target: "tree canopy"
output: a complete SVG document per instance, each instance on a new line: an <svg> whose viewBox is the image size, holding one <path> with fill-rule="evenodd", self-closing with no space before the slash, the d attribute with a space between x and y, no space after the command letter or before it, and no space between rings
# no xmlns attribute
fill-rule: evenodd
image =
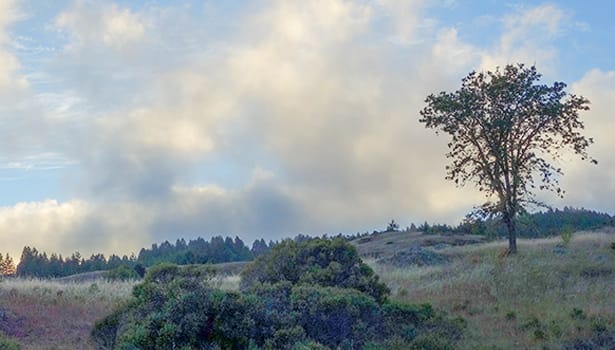
<svg viewBox="0 0 615 350"><path fill-rule="evenodd" d="M453 93L442 92L428 96L419 121L427 127L450 135L449 152L445 155L453 161L446 167L448 179L461 186L470 181L486 194L487 200L481 208L482 213L499 216L507 227L509 239L509 252L516 253L516 235L515 218L527 205L534 204L543 205L535 199L535 190L549 190L563 197L564 191L560 188L558 178L564 173L558 165L565 150L570 150L583 159L598 163L587 154L587 148L594 141L580 133L585 126L579 116L580 111L589 110L589 100L584 97L566 93L566 83L556 82L551 85L539 83L541 76L535 66L527 67L523 63L485 72L472 72L462 80L461 88Z"/></svg>

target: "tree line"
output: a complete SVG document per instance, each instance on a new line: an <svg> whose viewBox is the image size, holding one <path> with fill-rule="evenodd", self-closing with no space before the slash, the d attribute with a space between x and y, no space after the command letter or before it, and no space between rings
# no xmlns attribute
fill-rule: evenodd
<svg viewBox="0 0 615 350"><path fill-rule="evenodd" d="M519 237L526 238L538 238L552 236L560 234L565 229L574 231L585 230L591 230L609 226L615 226L615 217L605 213L581 208L565 207L562 209L551 209L534 213L525 213L518 216L516 223ZM441 224L430 224L426 222L416 227L416 230L430 234L451 234L455 233L464 234L474 234L483 235L492 239L507 236L507 229L504 223L496 218L484 218L468 216L463 222L456 226Z"/></svg>
<svg viewBox="0 0 615 350"><path fill-rule="evenodd" d="M15 275L23 277L61 277L81 273L103 270L112 270L122 266L139 270L164 262L181 265L196 264L211 264L241 261L249 261L271 250L279 242L273 241L266 242L263 238L254 241L250 248L238 237L233 238L229 237L215 236L208 241L200 237L193 240L177 239L175 243L165 241L159 244L153 243L150 248L142 248L138 255L120 256L113 254L107 258L104 254L93 254L88 258L83 257L78 251L65 258L61 254L41 252L33 247L24 247L19 264L15 266L13 260L8 254L4 255L0 254L0 275ZM518 233L520 237L527 238L545 237L559 234L565 229L574 231L595 229L607 226L615 226L615 217L606 213L580 208L565 207L561 209L554 209L520 215L517 219ZM426 222L420 225L411 224L405 231L419 231L428 234L478 234L493 239L507 236L506 226L498 218L485 219L468 216L463 222L456 226ZM362 237L371 233L359 234L354 235L340 235L334 236L350 240ZM399 231L399 225L392 221L384 232ZM293 239L297 242L308 241L311 237L300 234ZM379 230L370 234L380 234Z"/></svg>
<svg viewBox="0 0 615 350"><path fill-rule="evenodd" d="M238 236L233 239L229 237L216 236L207 241L201 237L187 242L183 239L178 239L175 244L165 241L160 244L152 244L151 248L142 248L138 255L120 256L113 254L107 258L104 254L92 254L87 260L78 251L65 258L61 254L41 252L33 247L24 246L19 264L10 271L0 270L1 275L16 275L22 277L37 277L41 278L60 277L81 273L104 270L112 270L122 266L139 270L163 262L173 263L181 265L193 264L218 263L241 261L249 261L271 249L277 242L271 241L267 242L263 239L255 240L250 249ZM4 260L0 257L0 269ZM7 253L5 260L10 258Z"/></svg>

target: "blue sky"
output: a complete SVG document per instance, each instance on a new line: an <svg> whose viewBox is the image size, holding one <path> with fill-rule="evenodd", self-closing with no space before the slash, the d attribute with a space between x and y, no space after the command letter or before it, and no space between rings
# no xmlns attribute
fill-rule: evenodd
<svg viewBox="0 0 615 350"><path fill-rule="evenodd" d="M0 236L4 249L17 256L25 244L63 253L80 252L130 253L159 240L217 235L238 235L249 242L257 238L275 239L298 234L349 233L380 228L393 218L404 225L425 220L455 224L484 197L471 187L459 189L444 180L446 141L418 124L418 114L428 93L455 89L468 72L516 63L536 64L545 82L565 81L570 92L590 98L593 110L583 114L588 134L597 140L589 152L600 161L598 168L566 156L562 161L567 198L561 200L547 194L540 196L556 207L571 205L615 213L615 183L610 176L615 170L612 133L615 127L610 105L615 98L615 24L610 18L615 6L606 1L565 1L539 2L390 0L250 1L28 1L0 0Z"/></svg>

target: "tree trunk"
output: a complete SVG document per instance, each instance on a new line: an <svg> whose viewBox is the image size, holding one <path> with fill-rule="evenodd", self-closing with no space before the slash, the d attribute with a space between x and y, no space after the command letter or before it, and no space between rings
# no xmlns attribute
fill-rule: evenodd
<svg viewBox="0 0 615 350"><path fill-rule="evenodd" d="M504 220L507 227L508 233L509 244L508 253L511 254L516 254L517 252L516 235L516 227L515 220L514 216L507 214L503 217L505 218Z"/></svg>

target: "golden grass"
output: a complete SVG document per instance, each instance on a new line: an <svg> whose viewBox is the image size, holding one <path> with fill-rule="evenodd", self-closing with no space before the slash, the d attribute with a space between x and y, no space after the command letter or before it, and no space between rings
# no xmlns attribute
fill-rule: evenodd
<svg viewBox="0 0 615 350"><path fill-rule="evenodd" d="M434 267L414 267L402 269L379 265L373 259L368 262L392 290L394 298L409 302L429 302L453 315L464 317L468 322L468 330L465 338L459 346L466 349L494 348L499 349L536 348L548 347L557 348L574 339L590 337L595 330L603 326L615 329L615 251L609 247L615 238L612 234L583 232L575 234L565 254L557 254L554 250L561 239L555 238L528 240L519 240L519 254L504 258L501 253L506 247L506 242L492 242L483 244L447 248L440 251L452 259L448 264Z"/></svg>
<svg viewBox="0 0 615 350"><path fill-rule="evenodd" d="M109 314L121 301L125 300L130 296L134 282L108 282L104 280L100 280L93 282L64 282L49 280L27 279L4 279L0 283L0 332L21 344L23 349L95 349L90 340L90 333L95 321Z"/></svg>

